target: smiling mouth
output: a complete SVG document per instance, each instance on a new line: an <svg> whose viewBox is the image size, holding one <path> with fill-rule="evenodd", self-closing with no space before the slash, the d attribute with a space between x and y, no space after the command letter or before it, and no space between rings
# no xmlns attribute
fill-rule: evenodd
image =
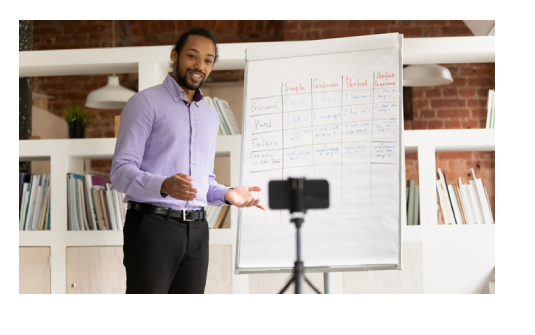
<svg viewBox="0 0 535 335"><path fill-rule="evenodd" d="M191 79L197 82L200 82L204 77L205 76L199 73L196 73L190 72L190 75Z"/></svg>

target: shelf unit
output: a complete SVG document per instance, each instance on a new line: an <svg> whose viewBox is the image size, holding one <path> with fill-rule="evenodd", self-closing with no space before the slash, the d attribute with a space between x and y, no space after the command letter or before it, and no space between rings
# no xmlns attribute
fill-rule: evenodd
<svg viewBox="0 0 535 335"><path fill-rule="evenodd" d="M491 273L494 266L494 225L438 226L436 217L435 170L435 151L495 151L495 131L484 129L468 130L426 130L404 131L404 137L406 152L418 152L420 190L421 226L403 226L401 239L405 242L422 242L423 293L467 293L480 292L482 285L488 285L484 279ZM83 160L88 159L112 159L116 139L112 138L95 139L47 140L19 140L19 160L51 160L51 231L19 231L19 246L51 246L51 293L66 293L66 246L122 246L122 231L67 231L66 180L67 173L83 173ZM19 52L19 77L128 73L139 72L139 90L160 84L168 73L169 57L172 46L137 47ZM494 36L477 36L479 37L407 38L404 42L404 64L491 62L495 61ZM241 136L218 136L215 155L230 156L232 186L239 184ZM254 43L219 44L220 57L213 70L228 70L243 69L245 49ZM210 244L232 245L232 268L234 268L238 208L231 207L231 229L210 230ZM232 293L249 293L249 275L232 275ZM343 273L332 273L333 293L343 293ZM269 42L278 44L291 42Z"/></svg>

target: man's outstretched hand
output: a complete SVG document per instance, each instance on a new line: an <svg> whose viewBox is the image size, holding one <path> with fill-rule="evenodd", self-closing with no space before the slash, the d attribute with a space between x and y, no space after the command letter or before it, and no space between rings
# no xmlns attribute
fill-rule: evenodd
<svg viewBox="0 0 535 335"><path fill-rule="evenodd" d="M262 189L257 186L238 186L233 189L229 189L225 194L224 199L237 207L250 207L254 206L259 208L265 211L266 210L264 206L260 204L260 199L252 196L250 192L255 191L253 192L258 192Z"/></svg>

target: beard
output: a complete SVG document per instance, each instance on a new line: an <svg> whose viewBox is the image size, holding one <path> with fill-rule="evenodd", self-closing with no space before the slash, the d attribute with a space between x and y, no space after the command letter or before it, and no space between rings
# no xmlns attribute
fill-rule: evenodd
<svg viewBox="0 0 535 335"><path fill-rule="evenodd" d="M190 90L196 90L202 86L205 82L207 78L207 76L203 74L204 76L203 80L201 82L197 83L193 83L189 81L188 80L188 74L186 69L182 74L179 71L178 66L175 72L175 73L175 74L178 84L182 87L184 87Z"/></svg>

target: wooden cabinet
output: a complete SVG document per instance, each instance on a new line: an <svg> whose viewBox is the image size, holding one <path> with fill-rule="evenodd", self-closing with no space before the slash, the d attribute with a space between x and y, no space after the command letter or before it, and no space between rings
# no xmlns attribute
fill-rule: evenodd
<svg viewBox="0 0 535 335"><path fill-rule="evenodd" d="M126 274L125 269L122 263L123 259L123 255L122 246L111 246L109 247L67 247L66 257L67 259L67 293L71 293L86 294L90 293L97 294L124 294L126 290Z"/></svg>
<svg viewBox="0 0 535 335"><path fill-rule="evenodd" d="M51 278L50 255L50 247L19 247L19 294L51 294Z"/></svg>
<svg viewBox="0 0 535 335"><path fill-rule="evenodd" d="M422 256L422 242L403 242L402 262L403 270L399 271L390 270L376 271L343 272L343 293L354 293L393 294L408 293L410 294L423 293Z"/></svg>
<svg viewBox="0 0 535 335"><path fill-rule="evenodd" d="M126 290L126 273L123 264L123 254L122 247L119 246L115 247L67 247L67 293L82 294L124 294ZM210 294L218 293L227 294L232 294L232 254L231 245L210 245L210 256L207 283L205 293ZM50 279L48 282L48 293L50 293ZM50 267L48 267L48 278L50 278Z"/></svg>
<svg viewBox="0 0 535 335"><path fill-rule="evenodd" d="M205 290L205 294L232 294L232 245L209 245L209 263L206 286Z"/></svg>

